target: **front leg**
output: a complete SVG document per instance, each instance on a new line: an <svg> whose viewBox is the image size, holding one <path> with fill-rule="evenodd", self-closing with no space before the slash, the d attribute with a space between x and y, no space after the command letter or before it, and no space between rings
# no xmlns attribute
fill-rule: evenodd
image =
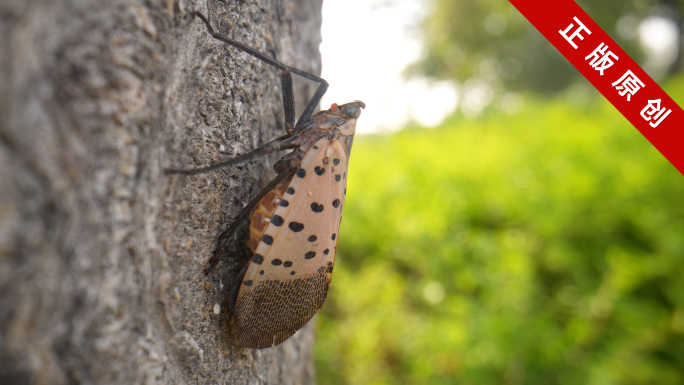
<svg viewBox="0 0 684 385"><path fill-rule="evenodd" d="M215 32L208 20L202 13L195 11L191 16L200 18L213 38L230 45L263 61L264 62L281 70L281 77L283 104L284 108L286 130L290 133L289 127L296 128L302 122L307 120L314 112L318 106L321 99L327 90L329 84L324 79L293 67L288 66L269 56L260 52L253 48ZM299 118L296 125L294 121L295 113L295 105L293 88L292 73L293 73L313 81L320 83L314 95Z"/></svg>
<svg viewBox="0 0 684 385"><path fill-rule="evenodd" d="M234 158L208 166L204 167L188 169L165 169L165 174L180 174L191 175L203 173L226 167L234 164L241 163L259 155L270 154L278 151L285 150L297 147L297 144L290 135L284 135L246 154L240 155Z"/></svg>

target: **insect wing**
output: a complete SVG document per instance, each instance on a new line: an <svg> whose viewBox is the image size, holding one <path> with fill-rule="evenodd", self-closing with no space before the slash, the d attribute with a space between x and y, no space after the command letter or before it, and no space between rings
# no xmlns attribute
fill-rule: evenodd
<svg viewBox="0 0 684 385"><path fill-rule="evenodd" d="M348 151L343 141L324 138L318 141L306 154L279 204L244 274L235 303L234 328L238 341L246 347L263 348L276 345L284 341L307 323L325 301L332 273L346 187L346 174L348 163Z"/></svg>

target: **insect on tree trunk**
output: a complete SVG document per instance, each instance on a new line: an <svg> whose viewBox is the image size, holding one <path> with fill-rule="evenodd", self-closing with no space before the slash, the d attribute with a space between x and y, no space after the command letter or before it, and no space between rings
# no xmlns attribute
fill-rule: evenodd
<svg viewBox="0 0 684 385"><path fill-rule="evenodd" d="M7 0L0 3L0 384L109 383L113 384L252 383L304 384L313 382L311 351L313 332L310 324L280 346L259 351L239 347L233 340L225 300L246 253L239 240L246 235L246 223L234 239L233 258L217 266L218 272L206 277L202 272L220 234L247 202L274 176L272 166L277 154L195 177L165 176L164 167L208 165L245 152L284 133L279 73L260 61L212 39L199 21L188 16L193 9L204 12L218 31L310 73L320 73L320 0L279 0L244 2L227 0L148 2L139 1ZM317 87L315 83L295 78L298 114Z"/></svg>

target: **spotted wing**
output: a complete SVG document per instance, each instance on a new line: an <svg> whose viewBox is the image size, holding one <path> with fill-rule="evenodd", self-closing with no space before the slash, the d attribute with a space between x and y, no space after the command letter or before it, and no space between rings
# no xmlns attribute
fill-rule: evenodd
<svg viewBox="0 0 684 385"><path fill-rule="evenodd" d="M348 151L344 141L324 138L320 140L307 152L271 220L246 270L235 302L234 329L238 341L246 347L263 348L276 345L284 341L307 323L325 301L333 269L337 239L346 189L346 175L348 163Z"/></svg>

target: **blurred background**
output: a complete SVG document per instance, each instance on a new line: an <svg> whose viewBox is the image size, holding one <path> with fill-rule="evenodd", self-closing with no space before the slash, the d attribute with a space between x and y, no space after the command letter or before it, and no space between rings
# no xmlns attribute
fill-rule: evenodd
<svg viewBox="0 0 684 385"><path fill-rule="evenodd" d="M348 191L331 293L317 319L316 368L320 384L684 384L684 177L616 110L506 1L444 0L328 0L324 2L323 41L323 76L332 84L323 105L360 99L368 105L359 122L350 166ZM577 0L580 6L682 106L684 102L682 0Z"/></svg>

